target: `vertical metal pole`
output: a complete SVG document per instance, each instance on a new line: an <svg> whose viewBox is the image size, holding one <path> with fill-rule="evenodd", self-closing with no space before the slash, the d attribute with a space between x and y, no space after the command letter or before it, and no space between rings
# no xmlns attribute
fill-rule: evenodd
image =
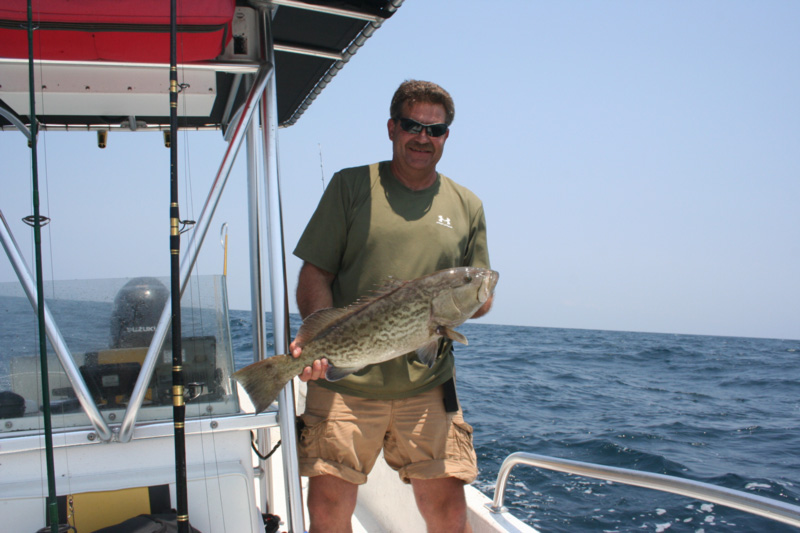
<svg viewBox="0 0 800 533"><path fill-rule="evenodd" d="M176 490L177 522L179 533L189 533L188 499L185 442L185 408L181 332L181 275L180 252L180 220L178 198L178 152L177 148L178 132L177 110L179 89L177 75L177 0L171 0L170 5L170 185L170 232L172 339L172 384Z"/></svg>
<svg viewBox="0 0 800 533"><path fill-rule="evenodd" d="M288 353L289 321L287 286L277 154L277 105L275 75L270 80L261 103L261 117L264 145L264 156L268 217L268 238L274 344L275 354ZM281 434L286 496L289 507L289 531L297 533L305 531L302 495L298 466L295 418L294 387L291 381L283 390L279 398L279 421ZM261 26L260 31L264 59L274 64L274 60L269 11L262 10L260 20Z"/></svg>
<svg viewBox="0 0 800 533"><path fill-rule="evenodd" d="M259 361L266 357L266 344L265 319L263 305L263 288L261 276L262 268L261 210L258 168L258 154L256 147L258 133L256 120L252 120L248 128L246 138L247 164L247 179L250 263L252 333L253 343L253 361ZM273 485L267 481L271 479L271 465L270 461L264 461L264 475L260 477L259 483L261 494L261 508L265 513L268 508L268 502L274 501L272 491ZM268 431L264 429L258 429L258 444L259 450L263 455L269 450Z"/></svg>
<svg viewBox="0 0 800 533"><path fill-rule="evenodd" d="M233 134L213 182L204 206L195 225L184 254L180 272L181 290L185 289L222 193L229 177L237 153L245 138L246 129L258 108L258 104L273 70L272 65L264 64L257 72L253 86L248 94L240 120L236 122ZM155 332L132 393L120 427L119 442L129 442L132 438L137 415L142 403L162 345L166 338L171 320L171 303L167 302L157 325Z"/></svg>
<svg viewBox="0 0 800 533"><path fill-rule="evenodd" d="M31 127L30 145L31 149L33 218L34 222L35 261L37 301L41 305L37 305L38 333L42 388L43 417L44 421L46 465L48 485L48 496L46 502L46 516L52 533L58 533L58 513L50 405L49 383L44 304L43 273L41 250L41 222L39 206L37 138L38 127L35 110L33 19L32 0L27 0L28 34L29 111Z"/></svg>
<svg viewBox="0 0 800 533"><path fill-rule="evenodd" d="M248 219L249 224L250 260L251 303L253 326L253 354L254 362L263 359L266 355L266 341L264 321L262 282L260 274L262 269L261 249L260 202L260 189L258 179L258 161L256 149L257 133L257 122L252 120L246 134L247 165Z"/></svg>

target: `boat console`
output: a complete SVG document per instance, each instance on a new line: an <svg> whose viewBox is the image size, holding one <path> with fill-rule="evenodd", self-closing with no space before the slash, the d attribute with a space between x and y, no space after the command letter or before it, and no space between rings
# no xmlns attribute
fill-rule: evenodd
<svg viewBox="0 0 800 533"><path fill-rule="evenodd" d="M131 280L98 280L56 283L55 294L61 296L48 301L54 322L64 339L67 353L59 355L50 343L48 354L48 377L54 427L78 427L89 424L80 400L81 384L109 425L119 421L126 410L138 407L131 405L131 398L143 368L147 368L146 360L163 308L169 301L167 288L157 278L136 278ZM205 307L197 303L187 305L183 325L184 398L187 406L187 416L238 412L238 403L230 377L234 367L227 310L224 304L224 279L218 275L193 282L197 290L193 296L198 302L208 302ZM0 308L20 323L0 325L0 334L9 341L0 366L0 417L6 421L0 427L0 434L38 429L41 406L40 358L35 353L36 339L35 314L29 302L20 295L12 295L16 286L0 287ZM136 420L170 420L172 401L172 357L171 340L168 334L151 365L152 375L143 382L146 391ZM75 369L72 375L64 369L71 366ZM74 383L76 375L82 383Z"/></svg>

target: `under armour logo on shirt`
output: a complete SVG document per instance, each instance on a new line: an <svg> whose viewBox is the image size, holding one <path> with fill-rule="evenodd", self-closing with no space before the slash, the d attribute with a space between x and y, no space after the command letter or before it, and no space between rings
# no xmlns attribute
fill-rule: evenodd
<svg viewBox="0 0 800 533"><path fill-rule="evenodd" d="M453 229L450 218L447 218L441 215L438 216L437 224L444 226L448 228Z"/></svg>

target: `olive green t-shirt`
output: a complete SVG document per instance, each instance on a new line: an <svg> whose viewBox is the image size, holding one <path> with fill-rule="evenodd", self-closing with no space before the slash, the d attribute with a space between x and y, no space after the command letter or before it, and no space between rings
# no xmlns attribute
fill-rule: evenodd
<svg viewBox="0 0 800 533"><path fill-rule="evenodd" d="M443 269L462 266L490 267L487 246L485 219L482 203L475 194L440 174L432 187L419 191L412 191L399 182L392 174L389 161L371 165L346 169L334 174L293 253L299 258L335 275L332 287L333 307L344 307L378 290L390 279L409 280ZM441 344L440 355L432 368L420 362L414 352L376 365L371 365L337 382L319 381L320 385L339 392L367 398L388 399L407 397L429 390L452 377L454 364L450 341Z"/></svg>

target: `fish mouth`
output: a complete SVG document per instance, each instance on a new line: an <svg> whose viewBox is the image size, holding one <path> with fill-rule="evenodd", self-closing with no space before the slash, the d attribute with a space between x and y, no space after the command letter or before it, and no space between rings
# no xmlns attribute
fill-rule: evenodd
<svg viewBox="0 0 800 533"><path fill-rule="evenodd" d="M478 296L479 301L483 303L489 299L492 295L499 279L499 272L491 270L486 270L483 274L483 279L479 289Z"/></svg>

